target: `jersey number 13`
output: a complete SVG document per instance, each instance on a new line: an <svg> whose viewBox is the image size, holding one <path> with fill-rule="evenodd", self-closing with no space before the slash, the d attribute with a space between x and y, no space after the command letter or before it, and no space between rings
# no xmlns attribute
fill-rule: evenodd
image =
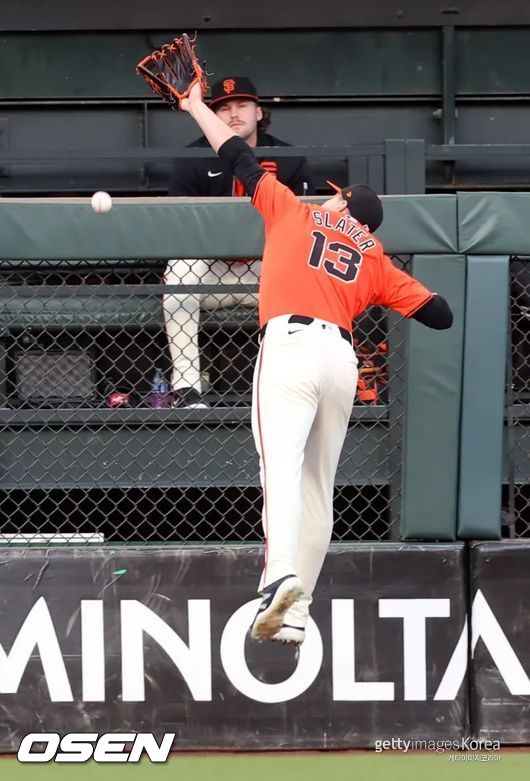
<svg viewBox="0 0 530 781"><path fill-rule="evenodd" d="M348 283L355 281L362 261L362 255L352 247L338 241L328 242L325 234L315 229L312 233L314 241L308 261L309 266L317 269L322 266L326 273Z"/></svg>

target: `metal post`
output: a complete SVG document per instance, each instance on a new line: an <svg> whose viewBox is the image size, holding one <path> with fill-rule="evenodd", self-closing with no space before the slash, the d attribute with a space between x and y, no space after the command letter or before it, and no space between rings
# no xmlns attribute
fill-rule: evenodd
<svg viewBox="0 0 530 781"><path fill-rule="evenodd" d="M384 158L381 154L376 155L370 154L364 155L350 155L347 157L348 179L349 183L357 182L366 184L377 192L381 194L385 193Z"/></svg>
<svg viewBox="0 0 530 781"><path fill-rule="evenodd" d="M381 194L385 192L385 184L384 157L381 155L371 155L367 157L368 169L368 178L367 182L369 186L377 192Z"/></svg>
<svg viewBox="0 0 530 781"><path fill-rule="evenodd" d="M7 407L7 368L6 364L7 360L7 351L6 340L7 334L3 333L0 337L0 408L4 408Z"/></svg>
<svg viewBox="0 0 530 781"><path fill-rule="evenodd" d="M425 142L423 139L407 139L405 143L405 158L406 194L424 194L426 189L426 173Z"/></svg>
<svg viewBox="0 0 530 781"><path fill-rule="evenodd" d="M143 148L148 148L149 144L148 114L148 107L147 102L144 101L142 108L142 113L140 116L141 144ZM146 163L142 161L140 168L140 183L144 188L148 188L148 179Z"/></svg>
<svg viewBox="0 0 530 781"><path fill-rule="evenodd" d="M8 139L8 121L7 117L0 117L0 151L7 151L9 146ZM7 165L0 165L0 176L5 177L9 176L10 170Z"/></svg>
<svg viewBox="0 0 530 781"><path fill-rule="evenodd" d="M358 182L369 184L368 180L367 157L358 155L350 155L347 157L348 183Z"/></svg>
<svg viewBox="0 0 530 781"><path fill-rule="evenodd" d="M456 77L455 48L455 28L452 26L443 26L443 33L442 76L442 102L443 140L443 144L454 144L456 136Z"/></svg>
<svg viewBox="0 0 530 781"><path fill-rule="evenodd" d="M515 447L514 426L514 402L512 356L511 319L509 314L509 323L507 337L506 362L506 390L505 435L506 443L505 447L506 453L506 474L508 487L507 506L504 512L501 511L501 522L503 526L507 526L509 539L515 538L515 472L514 451Z"/></svg>
<svg viewBox="0 0 530 781"><path fill-rule="evenodd" d="M453 145L456 139L456 74L455 51L455 28L451 26L444 26L442 36L442 112L443 134L443 143ZM446 182L455 184L455 161L444 163L444 167Z"/></svg>
<svg viewBox="0 0 530 781"><path fill-rule="evenodd" d="M423 139L390 139L385 141L385 174L386 184L385 193L390 194L423 194L425 190L425 143Z"/></svg>
<svg viewBox="0 0 530 781"><path fill-rule="evenodd" d="M402 475L403 453L402 446L403 432L404 398L408 325L405 320L390 310L388 314L388 327L389 331L388 344L388 368L390 381L388 391L388 436L389 440L388 453L389 485L389 528L388 537L392 540L402 539L401 530L402 496Z"/></svg>
<svg viewBox="0 0 530 781"><path fill-rule="evenodd" d="M401 139L390 139L385 141L385 192L388 194L404 194L406 190L405 164L405 141Z"/></svg>

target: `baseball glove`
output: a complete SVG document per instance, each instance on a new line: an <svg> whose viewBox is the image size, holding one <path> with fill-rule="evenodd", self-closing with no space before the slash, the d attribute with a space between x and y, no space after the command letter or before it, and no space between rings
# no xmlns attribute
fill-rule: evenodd
<svg viewBox="0 0 530 781"><path fill-rule="evenodd" d="M174 109L180 106L180 101L188 96L191 89L196 83L200 84L203 96L206 92L207 86L206 76L198 61L195 53L196 37L192 40L185 33L180 37L176 38L170 43L163 46L160 50L156 50L142 60L135 71L145 79L154 93L158 95Z"/></svg>

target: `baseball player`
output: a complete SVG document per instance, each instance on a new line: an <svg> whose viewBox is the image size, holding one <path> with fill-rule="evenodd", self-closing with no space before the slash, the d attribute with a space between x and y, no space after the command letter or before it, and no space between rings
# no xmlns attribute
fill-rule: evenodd
<svg viewBox="0 0 530 781"><path fill-rule="evenodd" d="M281 183L258 165L250 147L204 104L200 87L195 84L180 106L196 120L219 158L230 165L265 221L265 240L259 296L260 346L254 377L252 416L253 433L260 460L260 474L263 491L263 525L266 543L265 562L259 586L262 600L250 631L252 639L302 644L312 596L331 538L333 519L333 486L338 463L352 409L357 380L357 361L352 342L351 322L369 306L378 303L433 329L450 328L453 318L448 302L394 266L373 234L383 220L382 202L370 188L361 184L340 189L322 205L303 203Z"/></svg>

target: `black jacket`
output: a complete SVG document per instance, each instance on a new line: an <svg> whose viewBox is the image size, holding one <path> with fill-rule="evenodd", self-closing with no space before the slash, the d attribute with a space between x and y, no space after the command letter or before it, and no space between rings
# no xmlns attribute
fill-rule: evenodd
<svg viewBox="0 0 530 781"><path fill-rule="evenodd" d="M229 162L221 161L212 151L212 157L204 158L177 158L173 165L168 195L175 196L202 197L220 197L233 195L234 179ZM271 149L271 156L258 154L259 163L264 163L267 170L276 169L277 178L297 195L313 195L314 191L306 158L302 157L286 157L274 158L274 149ZM258 133L258 146L288 146L290 145L266 133ZM188 147L210 147L207 140L204 136L189 144Z"/></svg>

